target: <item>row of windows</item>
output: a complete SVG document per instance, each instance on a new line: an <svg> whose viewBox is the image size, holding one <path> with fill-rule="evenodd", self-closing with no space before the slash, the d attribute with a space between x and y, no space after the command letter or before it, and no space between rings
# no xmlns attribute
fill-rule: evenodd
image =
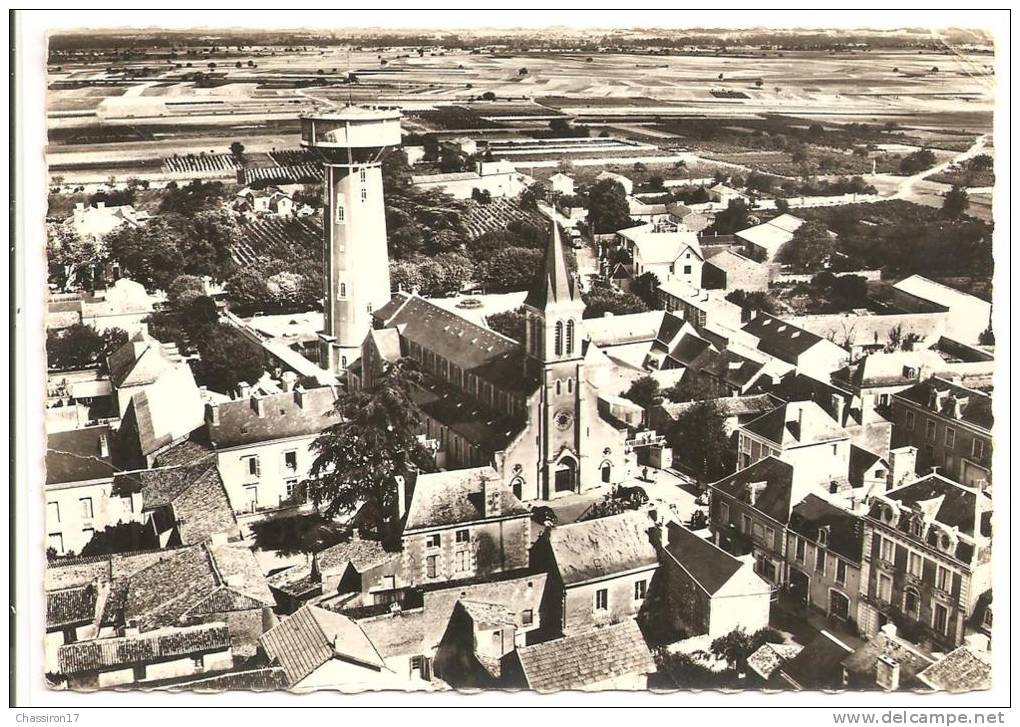
<svg viewBox="0 0 1020 727"><path fill-rule="evenodd" d="M335 203L336 212L335 219L337 224L343 224L345 221L345 216L344 199L342 194L338 194ZM363 185L367 180L367 172L363 168L360 172L360 180ZM367 201L367 189L363 187L360 191L360 197L362 202Z"/></svg>
<svg viewBox="0 0 1020 727"><path fill-rule="evenodd" d="M426 548L440 548L442 540L440 532L429 535L426 539ZM468 529L460 529L455 531L455 542L459 544L464 543L468 543L470 540L470 534Z"/></svg>
<svg viewBox="0 0 1020 727"><path fill-rule="evenodd" d="M828 573L829 555L825 547L824 539L820 539L815 548L813 569L815 573L823 577ZM848 569L848 563L834 554L831 559L835 564L834 580L837 584L846 585ZM795 541L794 546L794 556L796 561L800 563L806 563L806 540L799 537L793 536Z"/></svg>
<svg viewBox="0 0 1020 727"><path fill-rule="evenodd" d="M244 470L250 479L257 479L261 477L261 464L260 455L255 454L253 455L245 455L240 458ZM295 449L283 452L280 461L280 472L285 475L297 472L298 466L298 451Z"/></svg>
<svg viewBox="0 0 1020 727"><path fill-rule="evenodd" d="M907 573L916 578L920 579L923 574L925 558L920 552L905 547L907 554ZM896 541L877 534L875 536L879 541L879 553L881 560L891 565L895 565ZM952 570L935 562L935 588L947 593L951 590L952 578Z"/></svg>
<svg viewBox="0 0 1020 727"><path fill-rule="evenodd" d="M934 630L943 635L948 634L949 616L949 609L947 605L932 597L931 602L931 616L929 624ZM900 606L903 614L915 620L920 620L920 610L922 598L918 590L912 587L908 587L904 590ZM878 577L878 598L881 602L892 605L893 579L886 574L880 573Z"/></svg>
<svg viewBox="0 0 1020 727"><path fill-rule="evenodd" d="M464 370L457 365L412 341L409 345L409 353L423 365L425 369L500 412L512 416L522 410L524 405L520 399Z"/></svg>
<svg viewBox="0 0 1020 727"><path fill-rule="evenodd" d="M925 440L930 443L937 443L938 438L937 433L938 419L928 417L925 422ZM976 458L983 458L985 454L985 440L975 436L971 441L971 455ZM942 439L944 446L952 448L956 443L956 430L946 425ZM916 423L915 411L905 410L905 425L908 430L914 430Z"/></svg>
<svg viewBox="0 0 1020 727"><path fill-rule="evenodd" d="M94 518L93 501L91 497L79 498L79 506L80 518L84 520L90 520ZM59 524L61 520L60 506L58 502L47 502L47 522L51 524Z"/></svg>
<svg viewBox="0 0 1020 727"><path fill-rule="evenodd" d="M598 612L609 611L609 590L606 588L595 590L593 601L593 611ZM647 591L647 581L643 579L634 582L633 595L633 600L637 602L645 599Z"/></svg>

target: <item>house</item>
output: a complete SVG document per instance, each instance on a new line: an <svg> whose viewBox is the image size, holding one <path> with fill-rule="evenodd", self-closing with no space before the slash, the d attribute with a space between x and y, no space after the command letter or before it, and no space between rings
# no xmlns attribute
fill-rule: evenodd
<svg viewBox="0 0 1020 727"><path fill-rule="evenodd" d="M746 203L750 201L749 197L738 190L722 183L718 183L709 189L709 194L712 202L717 203L722 207L727 207L733 201L740 200Z"/></svg>
<svg viewBox="0 0 1020 727"><path fill-rule="evenodd" d="M758 350L795 367L799 373L805 373L821 380L828 380L832 373L842 368L848 363L849 355L847 351L828 340L766 313L757 313L741 327L743 332L756 338Z"/></svg>
<svg viewBox="0 0 1020 727"><path fill-rule="evenodd" d="M513 656L515 649L516 625L514 613L504 605L459 599L455 604L446 629L436 651L433 666L435 675L455 689L477 689L498 687L505 678L508 659Z"/></svg>
<svg viewBox="0 0 1020 727"><path fill-rule="evenodd" d="M739 330L743 321L743 312L740 306L726 299L724 291L700 288L700 283L690 284L679 278L673 278L661 282L658 289L660 304L663 309L675 313L699 329L709 326L733 330Z"/></svg>
<svg viewBox="0 0 1020 727"><path fill-rule="evenodd" d="M658 202L646 202L638 197L628 197L629 214L632 219L640 222L656 224L663 223L671 224L672 218L671 211L666 203Z"/></svg>
<svg viewBox="0 0 1020 727"><path fill-rule="evenodd" d="M965 485L979 488L991 486L992 430L994 423L991 394L937 376L933 376L892 395L892 443L894 447L911 446L917 449L917 470L920 474L933 468Z"/></svg>
<svg viewBox="0 0 1020 727"><path fill-rule="evenodd" d="M309 691L319 689L329 689L351 692L386 689L401 689L409 676L391 671L374 645L357 622L344 615L311 605L306 605L261 635L259 643L272 664L280 666L285 672L289 689L295 691Z"/></svg>
<svg viewBox="0 0 1020 727"><path fill-rule="evenodd" d="M804 647L798 644L776 644L765 642L746 660L747 667L762 683L769 682L772 675L776 673L780 666L794 658Z"/></svg>
<svg viewBox="0 0 1020 727"><path fill-rule="evenodd" d="M121 636L85 640L61 645L57 651L57 672L65 679L68 689L89 690L128 686L144 687L150 682L165 683L169 680L189 678L195 675L227 671L233 667L233 655L228 627L223 623L212 622L189 626L169 626L141 633L136 630L128 630Z"/></svg>
<svg viewBox="0 0 1020 727"><path fill-rule="evenodd" d="M469 469L424 474L417 476L401 536L403 554L403 585L418 585L490 575L527 567L530 538L530 512L489 466Z"/></svg>
<svg viewBox="0 0 1020 727"><path fill-rule="evenodd" d="M826 630L822 630L816 638L809 643L792 658L781 664L768 681L767 685L785 688L816 690L835 690L844 688L843 662L854 650Z"/></svg>
<svg viewBox="0 0 1020 727"><path fill-rule="evenodd" d="M119 416L124 416L134 394L141 392L145 387L155 383L163 377L179 369L190 372L190 368L181 355L175 344L165 344L155 339L144 330L139 330L124 344L107 357L107 365L114 398Z"/></svg>
<svg viewBox="0 0 1020 727"><path fill-rule="evenodd" d="M549 177L548 182L553 193L568 196L575 194L575 180L567 175L558 172Z"/></svg>
<svg viewBox="0 0 1020 727"><path fill-rule="evenodd" d="M991 329L991 303L971 295L918 275L913 275L893 285L893 301L896 306L906 311L929 310L933 305L948 311L946 327L946 335L950 338L969 344L979 343L983 333Z"/></svg>
<svg viewBox="0 0 1020 727"><path fill-rule="evenodd" d="M982 596L991 586L992 501L988 492L959 484L936 473L873 497L865 520L861 594L858 623L863 633L873 636L887 623L893 622L905 638L928 647L929 651L955 648L964 642L966 626L971 623Z"/></svg>
<svg viewBox="0 0 1020 727"><path fill-rule="evenodd" d="M549 625L558 624L563 633L571 633L635 616L643 606L649 583L658 565L658 555L649 535L654 523L646 511L637 511L550 528L532 547L532 566L549 573L548 596L541 618Z"/></svg>
<svg viewBox="0 0 1020 727"><path fill-rule="evenodd" d="M892 396L944 369L945 362L936 352L929 350L873 353L832 374L832 381L852 392L860 401L862 420L872 420L875 414L887 418L891 416L891 404Z"/></svg>
<svg viewBox="0 0 1020 727"><path fill-rule="evenodd" d="M741 426L776 408L777 400L769 394L757 394L708 399L717 409L724 418L724 426L728 435L733 435ZM663 400L649 408L649 425L660 432L665 432L681 416L698 405L699 401L673 402Z"/></svg>
<svg viewBox="0 0 1020 727"><path fill-rule="evenodd" d="M752 559L734 557L711 542L675 522L667 525L667 542L660 552L660 566L650 584L646 612L639 617L646 629L667 634L670 641L705 634L713 639L739 628L751 634L768 626L771 596L771 586L754 572Z"/></svg>
<svg viewBox="0 0 1020 727"><path fill-rule="evenodd" d="M115 205L107 206L102 200L92 205L87 205L82 202L77 202L71 216L64 221L64 225L75 231L82 239L101 240L114 230L125 224L131 227L138 227L145 223L150 216L147 212L136 210L132 205Z"/></svg>
<svg viewBox="0 0 1020 727"><path fill-rule="evenodd" d="M788 582L791 595L797 602L821 612L853 630L858 612L864 525L860 517L813 494L809 494L794 507L789 518L787 543Z"/></svg>
<svg viewBox="0 0 1020 727"><path fill-rule="evenodd" d="M957 693L992 689L991 666L991 653L988 649L987 639L981 636L968 637L968 642L946 654L916 675L918 681L933 690Z"/></svg>
<svg viewBox="0 0 1020 727"><path fill-rule="evenodd" d="M425 156L425 151L424 146L416 146L402 145L401 148L407 159L408 165L414 166L422 161Z"/></svg>
<svg viewBox="0 0 1020 727"><path fill-rule="evenodd" d="M602 171L595 177L595 183L597 183L608 179L616 182L622 186L627 196L633 195L634 183L629 178L623 175L608 171Z"/></svg>
<svg viewBox="0 0 1020 727"><path fill-rule="evenodd" d="M47 437L45 496L46 500L46 518L47 550L58 556L80 554L98 530L139 518L140 503L136 500L127 502L111 495L115 475L124 465L115 434L108 424L53 433Z"/></svg>
<svg viewBox="0 0 1020 727"><path fill-rule="evenodd" d="M666 208L669 214L669 221L681 226L686 229L696 233L700 232L707 227L709 223L706 216L683 204L677 201L666 202Z"/></svg>
<svg viewBox="0 0 1020 727"><path fill-rule="evenodd" d="M708 289L729 291L742 290L749 292L762 292L768 290L771 277L771 272L768 266L747 257L731 249L724 249L707 258L703 267L701 285Z"/></svg>
<svg viewBox="0 0 1020 727"><path fill-rule="evenodd" d="M270 186L260 190L244 187L236 195L235 209L257 216L265 216L290 217L294 215L295 209L292 193L275 186Z"/></svg>
<svg viewBox="0 0 1020 727"><path fill-rule="evenodd" d="M851 689L881 689L887 691L924 689L923 683L917 680L917 674L935 663L934 657L898 634L896 625L890 622L882 626L867 642L843 660L844 684Z"/></svg>
<svg viewBox="0 0 1020 727"><path fill-rule="evenodd" d="M731 397L744 396L772 384L773 378L767 370L765 364L729 348L718 349L712 342L696 334L686 333L669 352L661 366L666 369L681 368L686 370L684 376L694 376L710 388L724 392Z"/></svg>
<svg viewBox="0 0 1020 727"><path fill-rule="evenodd" d="M642 690L647 688L648 675L656 671L655 662L634 619L625 619L619 623L591 628L553 640L517 649L515 653L518 662L509 669L516 677L514 685L540 692L553 692L565 690Z"/></svg>
<svg viewBox="0 0 1020 727"><path fill-rule="evenodd" d="M740 427L738 437L738 468L743 469L767 457L776 457L797 467L799 476L810 479L816 484L843 486L848 483L850 444L849 435L829 414L813 401L799 401L786 403Z"/></svg>
<svg viewBox="0 0 1020 727"><path fill-rule="evenodd" d="M794 239L794 234L799 227L804 224L804 220L789 214L782 214L774 219L736 232L735 237L745 246L745 253L748 257L765 262L773 261L782 247Z"/></svg>
<svg viewBox="0 0 1020 727"><path fill-rule="evenodd" d="M701 285L703 257L696 233L684 230L670 230L661 226L645 224L617 231L618 246L630 253L634 277L650 272L656 276L660 284L675 280L684 285L696 287Z"/></svg>
<svg viewBox="0 0 1020 727"><path fill-rule="evenodd" d="M423 175L415 175L411 177L412 184L423 189L437 189L458 199L470 199L475 190L486 191L493 197L512 197L520 193L524 188L523 179L512 163L504 160L497 161L477 161L474 171L457 172Z"/></svg>
<svg viewBox="0 0 1020 727"><path fill-rule="evenodd" d="M114 420L119 417L113 397L113 387L105 373L93 368L48 373L46 384L45 419L46 431L50 433L82 428Z"/></svg>

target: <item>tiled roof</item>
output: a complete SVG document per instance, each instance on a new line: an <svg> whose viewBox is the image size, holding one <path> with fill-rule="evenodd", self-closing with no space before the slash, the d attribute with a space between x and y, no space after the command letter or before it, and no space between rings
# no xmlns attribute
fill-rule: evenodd
<svg viewBox="0 0 1020 727"><path fill-rule="evenodd" d="M887 462L879 455L866 449L851 444L849 460L848 479L851 484L855 489L864 486L864 474L878 463L882 463L887 469Z"/></svg>
<svg viewBox="0 0 1020 727"><path fill-rule="evenodd" d="M958 419L979 428L990 431L994 423L992 404L992 397L983 392L956 384L935 376L893 395L921 407L950 418Z"/></svg>
<svg viewBox="0 0 1020 727"><path fill-rule="evenodd" d="M897 636L891 637L880 631L859 648L841 662L850 676L851 686L860 681L870 685L875 685L876 664L880 656L891 658L900 665L900 687L909 687L916 683L914 679L917 673L923 670L933 663L933 659L911 643Z"/></svg>
<svg viewBox="0 0 1020 727"><path fill-rule="evenodd" d="M420 608L415 610L407 610L357 619L357 623L368 637L382 658L423 654L424 650L423 646L426 630L432 622L438 620L431 614ZM444 631L449 619L449 613L441 625Z"/></svg>
<svg viewBox="0 0 1020 727"><path fill-rule="evenodd" d="M789 522L789 529L811 541L817 541L820 529L827 529L827 549L855 563L859 563L862 555L863 541L863 524L861 518L826 501L814 494L808 494L801 502L794 506Z"/></svg>
<svg viewBox="0 0 1020 727"><path fill-rule="evenodd" d="M770 394L758 394L756 395L732 396L703 400L714 404L722 415L728 417L739 417L758 414L774 410L776 401ZM674 419L703 402L702 401L672 402L666 401L660 407Z"/></svg>
<svg viewBox="0 0 1020 727"><path fill-rule="evenodd" d="M262 417L257 413L254 398L232 400L215 405L220 420L214 424L207 413L206 419L210 441L213 447L219 449L306 435L316 435L338 421L338 416L333 407L337 396L331 387L316 387L300 392L285 392L261 397Z"/></svg>
<svg viewBox="0 0 1020 727"><path fill-rule="evenodd" d="M132 395L121 429L121 441L129 442L138 453L149 455L179 439L184 438L203 425L203 399L190 368L186 366L174 368Z"/></svg>
<svg viewBox="0 0 1020 727"><path fill-rule="evenodd" d="M784 524L788 521L793 503L792 496L793 466L774 457L767 457L711 485L711 487L743 502L750 503L750 487L752 483L765 483L764 488L759 491L753 507L776 521Z"/></svg>
<svg viewBox="0 0 1020 727"><path fill-rule="evenodd" d="M929 350L921 351L905 351L873 353L862 358L849 370L838 373L857 389L881 386L908 385L916 381L920 370L924 368L934 372L945 366L943 360L936 352Z"/></svg>
<svg viewBox="0 0 1020 727"><path fill-rule="evenodd" d="M143 331L139 331L126 343L115 351L109 358L108 363L111 382L115 388L139 386L150 384L180 363L181 359L175 344L163 344Z"/></svg>
<svg viewBox="0 0 1020 727"><path fill-rule="evenodd" d="M180 465L189 465L198 464L205 461L211 461L215 459L215 452L204 438L196 435L171 446L156 456L155 463L157 467L168 467Z"/></svg>
<svg viewBox="0 0 1020 727"><path fill-rule="evenodd" d="M468 600L457 601L471 617L476 626L482 628L504 625L516 625L516 618L515 613L505 606L500 604Z"/></svg>
<svg viewBox="0 0 1020 727"><path fill-rule="evenodd" d="M104 425L53 433L47 436L46 485L101 479L111 477L120 469L120 461L116 438L109 426ZM107 456L101 456L101 442L105 439L108 450Z"/></svg>
<svg viewBox="0 0 1020 727"><path fill-rule="evenodd" d="M78 674L138 664L147 664L159 660L205 652L224 650L230 647L229 631L225 624L218 623L183 627L165 628L135 635L112 638L102 638L65 644L59 647L57 657L59 671L63 674Z"/></svg>
<svg viewBox="0 0 1020 727"><path fill-rule="evenodd" d="M319 571L327 571L346 566L350 562L359 573L363 573L370 568L381 564L395 557L399 557L399 553L386 550L380 541L364 539L358 539L333 545L318 552L315 556Z"/></svg>
<svg viewBox="0 0 1020 727"><path fill-rule="evenodd" d="M228 691L253 691L257 692L285 690L288 685L286 673L282 668L276 667L263 668L237 672L233 671L209 677L185 681L176 681L164 688L173 691L217 692Z"/></svg>
<svg viewBox="0 0 1020 727"><path fill-rule="evenodd" d="M824 630L816 638L809 643L794 657L779 668L779 672L793 682L799 689L834 689L843 687L842 661L853 653L852 649Z"/></svg>
<svg viewBox="0 0 1020 727"><path fill-rule="evenodd" d="M759 339L758 347L761 351L792 364L796 364L798 357L809 349L825 340L819 336L766 313L760 313L743 326L743 331Z"/></svg>
<svg viewBox="0 0 1020 727"><path fill-rule="evenodd" d="M931 280L919 275L913 275L896 283L894 288L926 300L948 307L963 305L972 306L979 304L991 307L987 302L964 292Z"/></svg>
<svg viewBox="0 0 1020 727"><path fill-rule="evenodd" d="M421 411L472 443L489 452L501 451L514 440L524 427L526 421L521 417L509 417L486 405L428 374L424 374L422 382L411 391L411 398Z"/></svg>
<svg viewBox="0 0 1020 727"><path fill-rule="evenodd" d="M658 562L656 550L650 540L648 532L654 525L645 511L636 511L552 528L548 535L560 577L566 586L598 578L610 576L643 567L654 567Z"/></svg>
<svg viewBox="0 0 1020 727"><path fill-rule="evenodd" d="M423 474L417 477L407 515L405 532L484 520L483 484L497 491L500 501L498 517L513 516L527 516L529 511L504 483L494 469L488 466Z"/></svg>
<svg viewBox="0 0 1020 727"><path fill-rule="evenodd" d="M706 262L728 273L736 273L761 270L765 271L765 266L731 249L724 249L707 259Z"/></svg>
<svg viewBox="0 0 1020 727"><path fill-rule="evenodd" d="M987 651L978 651L964 644L950 652L930 666L917 674L917 679L934 690L954 692L960 692L990 689L992 685L991 666L991 654Z"/></svg>
<svg viewBox="0 0 1020 727"><path fill-rule="evenodd" d="M542 692L585 689L610 680L630 675L648 674L655 671L654 661L635 621L628 619L618 624L598 628L530 646L517 648L517 653L528 685L531 689Z"/></svg>
<svg viewBox="0 0 1020 727"><path fill-rule="evenodd" d="M91 584L55 591L46 591L46 628L55 628L93 622L95 615L98 592L97 588Z"/></svg>
<svg viewBox="0 0 1020 727"><path fill-rule="evenodd" d="M384 661L366 634L356 622L343 615L314 606L304 606L261 636L260 642L270 659L284 669L289 685L293 686L337 655L377 669L385 667Z"/></svg>
<svg viewBox="0 0 1020 727"><path fill-rule="evenodd" d="M670 523L668 527L668 544L665 551L710 595L715 595L743 566L742 562L705 539L700 537L681 525Z"/></svg>
<svg viewBox="0 0 1020 727"><path fill-rule="evenodd" d="M747 666L762 678L767 680L781 665L793 658L800 652L803 647L797 644L781 644L765 643L754 652L747 660Z"/></svg>
<svg viewBox="0 0 1020 727"><path fill-rule="evenodd" d="M801 401L784 404L744 425L743 429L764 438L782 448L803 446L847 439L849 435L819 405L812 401Z"/></svg>

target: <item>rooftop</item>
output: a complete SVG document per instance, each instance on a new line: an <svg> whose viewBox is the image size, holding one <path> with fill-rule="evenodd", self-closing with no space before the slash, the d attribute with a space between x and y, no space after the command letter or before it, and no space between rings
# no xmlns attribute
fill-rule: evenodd
<svg viewBox="0 0 1020 727"><path fill-rule="evenodd" d="M766 313L759 313L744 325L741 330L758 338L758 347L761 351L792 364L796 364L798 357L816 345L824 342L836 346L819 336Z"/></svg>
<svg viewBox="0 0 1020 727"><path fill-rule="evenodd" d="M863 522L859 517L813 494L808 494L801 502L794 506L789 522L790 530L813 542L819 541L820 531L825 531L826 547L831 551L840 555L854 563L860 562L863 545Z"/></svg>
<svg viewBox="0 0 1020 727"><path fill-rule="evenodd" d="M417 477L407 514L404 533L463 523L476 522L487 519L483 500L485 488L494 490L499 499L498 514L489 517L527 516L530 512L500 479L498 474L491 466L422 474Z"/></svg>
<svg viewBox="0 0 1020 727"><path fill-rule="evenodd" d="M919 275L913 275L898 282L894 285L896 289L926 300L951 308L955 306L982 306L990 308L990 304L972 295L929 279Z"/></svg>
<svg viewBox="0 0 1020 727"><path fill-rule="evenodd" d="M305 390L288 391L259 397L255 396L207 405L206 418L210 442L214 448L219 449L299 436L317 435L339 420L333 407L337 396L331 387L316 387ZM213 411L218 417L218 422L211 420Z"/></svg>
<svg viewBox="0 0 1020 727"><path fill-rule="evenodd" d="M768 222L747 228L734 233L739 237L758 247L763 248L772 257L783 245L793 239L794 232L802 225L804 221L791 215L784 214Z"/></svg>
<svg viewBox="0 0 1020 727"><path fill-rule="evenodd" d="M990 431L994 423L991 395L978 390L968 388L939 377L934 376L894 395L894 396L944 416L962 421L978 428Z"/></svg>
<svg viewBox="0 0 1020 727"><path fill-rule="evenodd" d="M140 386L153 383L162 375L176 366L182 364L182 359L175 344L164 344L149 335L144 331L139 331L126 343L111 354L108 361L111 383L117 388Z"/></svg>
<svg viewBox="0 0 1020 727"><path fill-rule="evenodd" d="M63 674L79 674L138 664L145 664L174 657L181 657L204 652L225 650L230 648L230 636L227 626L222 623L210 623L193 626L171 627L123 637L93 639L66 644L59 647L57 657L59 671Z"/></svg>
<svg viewBox="0 0 1020 727"><path fill-rule="evenodd" d="M776 521L784 524L788 522L794 501L793 496L793 466L774 457L767 457L711 485L711 487L751 506Z"/></svg>
<svg viewBox="0 0 1020 727"><path fill-rule="evenodd" d="M560 577L566 586L610 576L635 569L656 567L658 561L657 554L648 534L654 524L645 511L636 511L555 527L547 532Z"/></svg>
<svg viewBox="0 0 1020 727"><path fill-rule="evenodd" d="M772 411L749 422L741 427L746 431L761 437L783 449L844 440L849 437L845 430L823 409L814 401L798 401L781 405Z"/></svg>
<svg viewBox="0 0 1020 727"><path fill-rule="evenodd" d="M47 440L46 467L46 484L51 485L111 478L119 469L119 455L116 439L109 425L102 425L48 434Z"/></svg>
<svg viewBox="0 0 1020 727"><path fill-rule="evenodd" d="M990 689L992 685L991 666L991 653L986 650L979 650L965 644L955 649L917 674L917 680L937 691L960 692Z"/></svg>
<svg viewBox="0 0 1020 727"><path fill-rule="evenodd" d="M802 689L828 689L843 688L842 661L854 652L851 648L824 630L794 657L779 667L779 672L796 687Z"/></svg>
<svg viewBox="0 0 1020 727"><path fill-rule="evenodd" d="M743 567L744 563L709 541L701 537L682 526L671 522L668 526L668 543L666 551L691 577L698 584L710 595L714 595Z"/></svg>

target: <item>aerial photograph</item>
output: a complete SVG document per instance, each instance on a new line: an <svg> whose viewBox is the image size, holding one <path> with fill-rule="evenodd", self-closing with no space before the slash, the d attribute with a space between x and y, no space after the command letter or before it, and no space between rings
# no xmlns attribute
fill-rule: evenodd
<svg viewBox="0 0 1020 727"><path fill-rule="evenodd" d="M30 291L45 319L45 458L27 492L45 508L32 608L46 613L38 679L54 692L224 693L559 691L711 691L960 693L992 689L993 387L997 348L992 309L997 44L990 29L828 28L819 27L684 27L663 15L663 27L414 27L315 26L272 29L154 27L52 31L45 52L45 220L46 290Z"/></svg>

